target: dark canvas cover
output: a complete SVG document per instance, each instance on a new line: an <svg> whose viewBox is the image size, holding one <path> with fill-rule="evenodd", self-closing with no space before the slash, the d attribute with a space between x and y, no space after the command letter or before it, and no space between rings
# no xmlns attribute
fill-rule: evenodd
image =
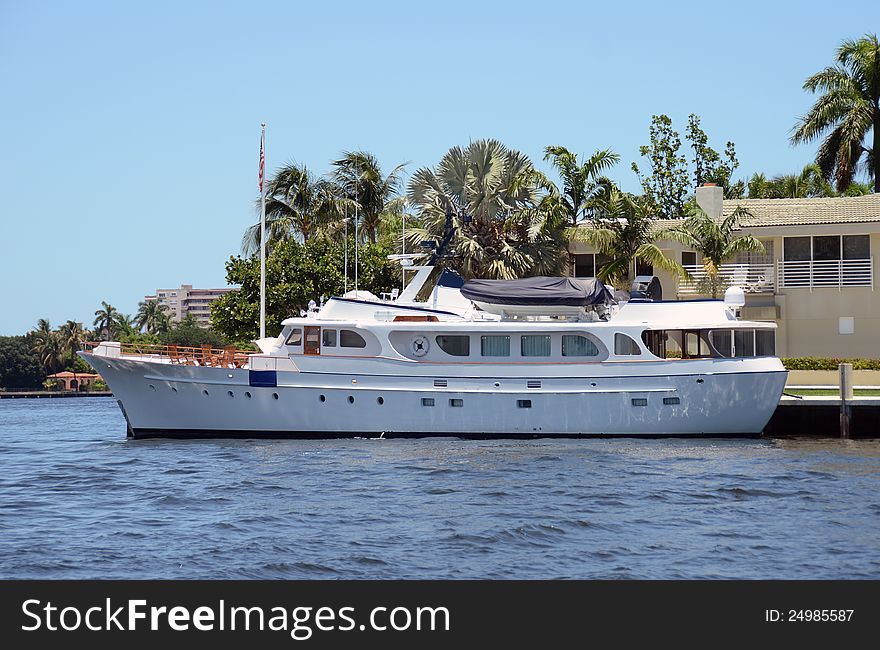
<svg viewBox="0 0 880 650"><path fill-rule="evenodd" d="M613 300L612 295L601 281L595 278L551 277L533 277L513 280L488 280L476 279L465 282L461 289L462 295L472 301L495 304L534 306L586 306L609 303Z"/></svg>

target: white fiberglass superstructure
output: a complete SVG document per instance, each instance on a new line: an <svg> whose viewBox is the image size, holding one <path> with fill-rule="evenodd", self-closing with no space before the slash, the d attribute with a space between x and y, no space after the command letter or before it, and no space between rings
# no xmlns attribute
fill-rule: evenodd
<svg viewBox="0 0 880 650"><path fill-rule="evenodd" d="M774 353L775 323L739 321L735 301L612 302L600 282L586 285L572 278L530 279L524 299L516 282L494 285L495 292L467 291L441 279L424 303L415 299L433 268L423 265L400 295L382 299L362 291L331 299L301 316L285 320L279 336L258 341L260 352L244 355L226 351L134 348L117 343L102 343L82 356L105 378L126 416L130 437L377 437L449 435L465 437L640 436L759 435L778 404L788 374ZM582 291L587 298L583 303L553 298ZM556 285L567 281L569 293Z"/></svg>

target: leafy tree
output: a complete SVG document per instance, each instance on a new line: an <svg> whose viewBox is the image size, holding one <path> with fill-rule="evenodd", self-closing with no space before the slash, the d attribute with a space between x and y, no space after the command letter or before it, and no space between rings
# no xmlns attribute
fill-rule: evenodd
<svg viewBox="0 0 880 650"><path fill-rule="evenodd" d="M398 214L404 209L404 199L398 196L401 185L401 174L406 164L397 165L387 176L383 174L378 158L367 152L358 151L354 152L344 152L341 158L333 162L334 169L333 176L335 182L342 194L349 202L349 207L357 207L357 212L359 235L362 239L375 244L379 235L383 218L390 214ZM355 215L349 212L350 218Z"/></svg>
<svg viewBox="0 0 880 650"><path fill-rule="evenodd" d="M76 352L81 349L82 343L85 339L85 334L82 325L72 320L69 320L58 329L58 334L65 349L68 357L67 364L73 367L78 359Z"/></svg>
<svg viewBox="0 0 880 650"><path fill-rule="evenodd" d="M160 335L160 340L166 345L171 344L189 347L198 347L204 344L209 344L214 348L224 347L225 341L222 334L211 329L201 326L192 314L187 314L181 321Z"/></svg>
<svg viewBox="0 0 880 650"><path fill-rule="evenodd" d="M651 174L644 177L637 163L633 162L631 167L638 177L647 198L659 218L678 218L683 214L688 185L687 161L685 156L680 154L681 142L680 135L672 127L672 119L665 115L653 115L649 131L651 144L639 147L640 155L648 158Z"/></svg>
<svg viewBox="0 0 880 650"><path fill-rule="evenodd" d="M150 334L156 334L164 332L168 330L170 325L170 319L166 311L168 307L157 300L147 300L139 303L139 307L135 320L135 324L139 330L144 330Z"/></svg>
<svg viewBox="0 0 880 650"><path fill-rule="evenodd" d="M598 200L596 206L598 216L590 223L575 230L571 239L592 244L602 253L611 257L611 261L599 269L596 277L621 289L628 289L635 274L636 262L643 262L676 275L685 275L685 271L679 263L665 256L656 242L667 238L667 230L658 230L652 215L652 205L646 198L633 196L612 186Z"/></svg>
<svg viewBox="0 0 880 650"><path fill-rule="evenodd" d="M46 374L53 374L61 370L65 361L68 357L67 350L61 335L57 332L52 331L47 334L43 332L36 333L33 339L33 351Z"/></svg>
<svg viewBox="0 0 880 650"><path fill-rule="evenodd" d="M45 371L32 351L34 342L32 336L0 336L0 387L5 388L32 389L39 389L45 376Z"/></svg>
<svg viewBox="0 0 880 650"><path fill-rule="evenodd" d="M748 182L748 188L749 198L806 198L835 196L835 192L830 184L824 180L820 167L814 164L809 164L798 174L778 175L769 180L762 174L754 174Z"/></svg>
<svg viewBox="0 0 880 650"><path fill-rule="evenodd" d="M544 180L524 154L506 147L495 139L473 141L465 148L453 147L444 156L435 169L422 168L415 172L409 183L408 198L416 213L420 224L407 231L408 247L415 251L422 241L439 241L443 236L447 211L451 212L456 230L451 248L454 252L450 259L440 260L440 265L455 268L465 277L506 278L557 274L565 268L566 250L546 229L548 214L541 209Z"/></svg>
<svg viewBox="0 0 880 650"><path fill-rule="evenodd" d="M578 162L577 155L561 146L547 146L545 150L544 161L549 160L561 177L563 186L560 191L555 184L550 184L551 196L558 197L566 219L566 227L573 227L582 221L590 218L594 215L593 202L610 181L603 176L604 172L620 160L620 156L608 149L596 151L593 155L582 163Z"/></svg>
<svg viewBox="0 0 880 650"><path fill-rule="evenodd" d="M736 155L734 142L727 141L723 155L719 153L708 145L708 137L700 126L700 117L695 114L690 114L688 120L688 125L685 138L690 142L693 152L693 160L695 188L705 183L713 183L725 189L725 197L729 198L729 191L732 185L731 180L733 173L739 165Z"/></svg>
<svg viewBox="0 0 880 650"><path fill-rule="evenodd" d="M739 252L748 251L764 252L764 245L752 235L735 236L734 232L741 218L750 214L740 206L718 223L697 206L690 206L688 216L683 225L667 229L663 234L663 238L679 242L701 254L707 279L708 291L716 299L723 285L718 271L722 263L735 257Z"/></svg>
<svg viewBox="0 0 880 650"><path fill-rule="evenodd" d="M289 163L280 169L266 183L266 212L267 250L271 250L276 244L292 238L306 241L318 235L329 224L340 219L342 211L338 197L339 189L329 180L316 178L305 165ZM242 252L246 257L260 250L260 221L247 229L242 240ZM261 209L259 199L256 208Z"/></svg>
<svg viewBox="0 0 880 650"><path fill-rule="evenodd" d="M640 147L640 154L648 159L651 173L644 176L636 163L632 163L632 170L637 174L646 196L653 206L656 216L667 219L683 217L689 198L689 169L693 169L694 187L706 183L714 183L724 188L725 198L741 198L745 191L745 183L732 181L732 174L739 165L733 142L727 142L724 152L720 154L708 144L708 137L701 128L699 115L690 114L685 139L690 143L693 155L690 162L680 151L682 143L679 133L674 130L671 118L665 115L653 115L650 130L650 144Z"/></svg>
<svg viewBox="0 0 880 650"><path fill-rule="evenodd" d="M278 244L267 259L266 289L267 319L267 333L278 333L283 319L300 314L300 310L306 309L310 300L319 301L321 296L329 297L341 295L345 288L344 265L344 242L321 238L302 243L291 240ZM259 297L260 275L259 260L254 257L249 258L233 257L226 264L227 282L242 287L226 294L212 304L211 319L213 329L231 341L242 342L257 338L259 325ZM359 248L359 289L371 291L376 294L388 291L399 283L398 267L385 258L391 251L383 246L367 244ZM349 289L353 289L353 238L349 243Z"/></svg>
<svg viewBox="0 0 880 650"><path fill-rule="evenodd" d="M816 163L821 169L826 180L833 181L838 191L844 192L850 185L860 164L874 183L874 192L880 192L880 160L876 155L880 147L880 42L875 34L867 34L859 40L845 40L837 50L835 64L811 76L804 82L803 90L822 93L805 116L801 117L795 126L791 141L795 144L810 142L825 135L816 156ZM866 140L870 131L874 133L871 146L867 145Z"/></svg>

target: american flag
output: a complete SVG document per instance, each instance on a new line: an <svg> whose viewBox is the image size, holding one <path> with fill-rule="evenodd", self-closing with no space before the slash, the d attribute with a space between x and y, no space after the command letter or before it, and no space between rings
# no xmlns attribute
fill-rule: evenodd
<svg viewBox="0 0 880 650"><path fill-rule="evenodd" d="M261 136L260 152L259 167L259 189L262 194L263 188L264 175L265 155L264 149L265 141L265 129L263 129Z"/></svg>

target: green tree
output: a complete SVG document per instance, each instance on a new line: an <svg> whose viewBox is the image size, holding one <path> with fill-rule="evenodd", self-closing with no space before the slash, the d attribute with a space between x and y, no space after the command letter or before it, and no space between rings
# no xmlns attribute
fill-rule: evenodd
<svg viewBox="0 0 880 650"><path fill-rule="evenodd" d="M215 348L223 347L225 340L222 334L211 329L201 326L192 314L187 314L181 321L159 335L160 340L166 345L170 344L189 347L198 347L204 344L208 344Z"/></svg>
<svg viewBox="0 0 880 650"><path fill-rule="evenodd" d="M527 156L492 139L472 141L466 148L453 147L443 157L435 169L421 168L414 173L409 183L408 198L416 213L420 224L407 231L408 248L416 250L421 241L439 241L443 236L447 210L451 212L456 229L451 248L454 252L449 259L440 260L440 265L454 268L467 278L513 278L534 275L552 275L560 273L566 265L566 251L547 229L547 213L541 209L544 181Z"/></svg>
<svg viewBox="0 0 880 650"><path fill-rule="evenodd" d="M876 154L880 145L880 42L875 34L868 34L857 40L845 40L837 50L835 64L811 76L804 82L803 90L822 93L805 116L801 117L795 126L791 141L795 144L810 142L825 135L815 158L826 180L833 181L838 191L844 192L851 183L860 163L874 183L874 192L880 192L880 161ZM872 130L874 136L870 147L865 141Z"/></svg>
<svg viewBox="0 0 880 650"><path fill-rule="evenodd" d="M718 223L697 206L691 206L686 220L682 225L668 229L663 234L663 238L679 242L701 254L707 279L707 290L715 299L724 285L719 275L719 267L725 262L735 257L739 252L750 251L764 252L764 245L752 235L735 236L734 232L742 217L749 215L749 212L740 206Z"/></svg>
<svg viewBox="0 0 880 650"><path fill-rule="evenodd" d="M375 244L380 233L383 218L390 214L396 215L401 213L405 204L403 198L398 196L401 186L401 177L405 164L398 165L387 175L383 174L379 161L376 157L365 151L343 152L341 158L333 162L333 177L343 196L350 202L346 205L357 208L359 235L362 239ZM349 212L349 217L355 217L354 213Z"/></svg>
<svg viewBox="0 0 880 650"><path fill-rule="evenodd" d="M602 253L610 257L611 261L600 268L597 273L598 278L621 289L629 289L634 276L637 262L642 262L676 275L685 276L686 272L680 264L664 255L656 242L667 238L665 229L657 229L655 220L652 216L653 205L645 197L635 197L612 186L596 201L597 218L573 232L571 236L573 240L586 242L594 246Z"/></svg>
<svg viewBox="0 0 880 650"><path fill-rule="evenodd" d="M280 331L282 319L300 315L300 310L306 309L310 300L320 301L321 296L329 297L341 295L345 287L344 266L344 242L319 237L304 244L290 240L277 245L267 260L266 288L267 320L267 333L271 335ZM240 289L229 292L212 304L211 321L213 329L230 341L241 342L256 339L259 327L260 277L259 259L254 258L232 257L226 263L227 283L240 285ZM388 291L399 284L398 267L387 259L390 250L382 246L366 244L359 248L359 289L371 291L376 294ZM349 289L353 289L354 266L353 239L349 240Z"/></svg>
<svg viewBox="0 0 880 650"><path fill-rule="evenodd" d="M32 336L0 336L0 387L4 388L27 389L39 390L45 377L45 371L32 351L34 342Z"/></svg>
<svg viewBox="0 0 880 650"><path fill-rule="evenodd" d="M170 320L168 314L166 313L167 307L158 300L147 300L139 303L138 311L135 320L135 324L139 330L144 330L149 334L158 334L167 331L170 325Z"/></svg>
<svg viewBox="0 0 880 650"><path fill-rule="evenodd" d="M341 207L337 196L339 189L329 180L316 178L305 165L289 163L277 171L266 183L266 209L267 251L282 241L293 238L306 241L320 234L324 228L341 218ZM260 250L260 225L259 221L247 229L242 240L242 253L248 256ZM257 200L257 210L261 209L260 200Z"/></svg>
<svg viewBox="0 0 880 650"><path fill-rule="evenodd" d="M700 125L701 118L695 114L690 114L688 120L688 125L685 137L690 142L693 153L694 187L698 187L705 183L713 183L724 188L726 198L730 198L729 193L733 187L732 176L739 165L736 155L734 142L727 141L723 155L714 150L708 143L708 137Z"/></svg>
<svg viewBox="0 0 880 650"><path fill-rule="evenodd" d="M68 355L63 341L61 335L57 332L52 331L47 334L43 332L36 333L33 340L33 351L46 374L53 374L61 370Z"/></svg>
<svg viewBox="0 0 880 650"><path fill-rule="evenodd" d="M650 166L650 175L643 175L637 163L633 162L631 167L638 177L644 192L654 211L658 217L667 219L678 218L683 214L688 185L687 161L685 156L679 153L681 146L681 137L673 128L671 118L665 115L653 115L649 131L651 144L639 147L640 155L647 158Z"/></svg>
<svg viewBox="0 0 880 650"><path fill-rule="evenodd" d="M96 333L104 340L113 340L115 333L119 314L118 310L107 302L102 301L101 308L95 311L95 318L93 324L96 329Z"/></svg>
<svg viewBox="0 0 880 650"><path fill-rule="evenodd" d="M577 155L562 146L547 146L545 150L545 161L549 160L560 176L562 183L561 191L555 184L550 183L551 197L558 197L565 216L565 226L575 228L580 222L593 217L593 202L610 181L602 174L620 160L620 156L609 149L597 151L582 163L578 162Z"/></svg>

